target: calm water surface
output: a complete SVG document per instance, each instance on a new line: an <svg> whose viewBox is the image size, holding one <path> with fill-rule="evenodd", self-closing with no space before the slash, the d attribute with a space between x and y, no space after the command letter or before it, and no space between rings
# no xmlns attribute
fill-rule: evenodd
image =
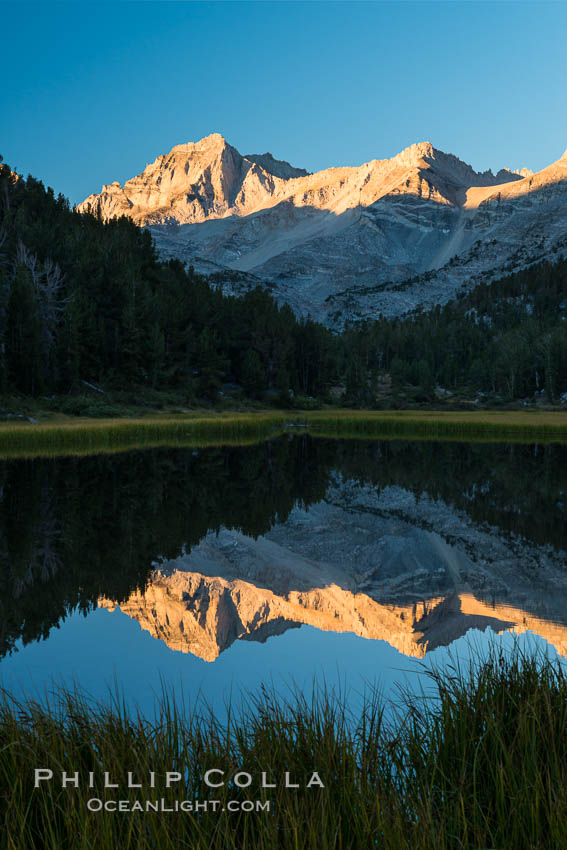
<svg viewBox="0 0 567 850"><path fill-rule="evenodd" d="M281 690L294 686L310 691L314 683L341 686L356 700L364 689L377 683L388 696L401 684L419 688L426 665L462 662L483 651L490 639L511 647L514 638L567 657L567 446L321 440L291 435L251 447L192 450L151 450L106 456L4 462L0 467L0 684L11 691L43 694L56 684L78 684L98 698L108 698L109 688L120 688L129 702L150 711L163 686L222 708L228 698L269 683Z"/></svg>

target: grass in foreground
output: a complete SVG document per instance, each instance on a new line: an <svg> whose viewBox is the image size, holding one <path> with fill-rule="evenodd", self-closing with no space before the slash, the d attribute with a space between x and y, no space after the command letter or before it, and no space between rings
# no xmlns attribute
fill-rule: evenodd
<svg viewBox="0 0 567 850"><path fill-rule="evenodd" d="M322 410L318 411L264 411L252 413L172 414L149 416L139 419L71 419L54 424L0 423L0 458L87 454L164 446L197 446L239 444L259 441L298 426L306 429L314 436L479 441L567 442L567 412L497 411L384 411Z"/></svg>
<svg viewBox="0 0 567 850"><path fill-rule="evenodd" d="M60 694L58 704L49 710L31 702L19 704L6 696L0 707L0 783L2 798L2 846L9 850L66 848L191 850L292 850L331 848L402 850L443 850L468 848L539 849L564 848L567 820L567 677L559 665L544 658L522 657L518 651L508 657L495 653L466 671L434 672L435 698L405 698L404 721L395 727L387 727L379 699L370 699L358 719L352 717L343 702L323 693L309 701L298 695L285 701L265 691L223 724L164 699L156 721L129 715L123 707L92 706L77 693ZM219 801L217 812L88 812L88 799L159 801L173 809L176 800ZM213 790L204 784L204 772L212 768L224 771L227 781L239 770L253 775L251 787L240 789L229 783ZM34 790L34 768L53 769L54 780ZM61 770L80 775L80 787L61 788ZM270 802L270 811L242 811L244 800ZM305 780L315 769L326 787L304 788ZM178 771L185 778L166 789L165 771ZM103 770L122 787L103 790ZM126 789L128 770L144 789ZM261 789L262 771L277 788ZM285 788L285 771L300 788ZM88 788L89 770L94 774L94 788ZM228 812L229 800L237 803L235 811ZM148 787L153 770L156 788Z"/></svg>

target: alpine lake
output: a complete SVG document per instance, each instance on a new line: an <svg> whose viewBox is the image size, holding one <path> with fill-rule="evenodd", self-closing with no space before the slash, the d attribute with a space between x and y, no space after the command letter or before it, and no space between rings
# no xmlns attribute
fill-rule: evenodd
<svg viewBox="0 0 567 850"><path fill-rule="evenodd" d="M422 689L428 667L465 664L494 645L510 648L518 642L557 657L567 656L567 446L556 443L459 442L325 438L293 430L251 445L192 448L149 448L106 454L5 460L0 463L0 685L10 693L46 699L60 687L78 687L99 701L119 699L149 715L164 692L225 711L229 702L268 686L280 691L336 688L354 704L371 688L394 700L401 689Z"/></svg>

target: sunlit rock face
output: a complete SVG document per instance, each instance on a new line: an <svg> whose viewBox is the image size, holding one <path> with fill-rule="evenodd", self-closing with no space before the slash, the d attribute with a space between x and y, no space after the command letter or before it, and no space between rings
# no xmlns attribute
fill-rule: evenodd
<svg viewBox="0 0 567 850"><path fill-rule="evenodd" d="M277 160L269 153L244 157L218 134L213 134L198 142L178 145L167 155L160 156L139 175L127 181L122 188L117 182L104 187L100 194L90 196L77 208L81 211L92 211L106 219L127 214L140 225L195 223L234 215L243 216L272 205L288 195L288 187L307 177L307 170L293 168L289 163Z"/></svg>
<svg viewBox="0 0 567 850"><path fill-rule="evenodd" d="M536 633L567 656L567 578L564 555L498 534L495 529L476 527L472 521L439 501L415 497L404 489L390 486L379 492L371 488L341 484L329 489L327 499L306 510L295 508L289 518L256 540L231 529L208 535L188 555L160 564L145 591L133 593L119 608L140 623L141 627L176 651L189 652L211 662L237 639L262 641L305 623L323 631L350 632L365 638L384 640L408 656L423 657L429 650L448 645L471 629ZM113 610L116 603L102 599L99 604Z"/></svg>
<svg viewBox="0 0 567 850"><path fill-rule="evenodd" d="M86 199L77 209L95 212L105 218L127 215L140 225L150 227L161 254L193 264L198 271L224 273L226 291L237 293L262 281L270 282L277 298L290 304L298 314L308 314L334 327L362 318L401 315L417 307L428 307L450 300L457 292L547 257L553 259L567 250L567 157L535 174L526 169L479 173L453 155L443 153L427 142L412 145L391 159L373 160L360 166L331 168L312 174L266 154L243 156L217 133L198 142L178 145L122 186L114 182Z"/></svg>

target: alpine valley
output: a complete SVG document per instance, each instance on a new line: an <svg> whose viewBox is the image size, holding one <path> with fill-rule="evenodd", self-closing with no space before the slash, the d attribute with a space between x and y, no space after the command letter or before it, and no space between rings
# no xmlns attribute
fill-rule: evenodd
<svg viewBox="0 0 567 850"><path fill-rule="evenodd" d="M334 329L362 319L401 316L416 309L447 303L461 293L544 260L555 260L567 253L567 154L535 174L527 169L477 173L470 165L426 142L412 145L391 159L376 159L359 166L329 168L313 174L274 158L270 153L242 155L217 133L196 142L177 145L123 185L113 182L77 206L79 212L92 212L106 220L126 215L138 225L149 228L163 259L176 258L211 278L227 294L239 294L256 285L267 286L278 301L288 303L299 317L308 315Z"/></svg>

